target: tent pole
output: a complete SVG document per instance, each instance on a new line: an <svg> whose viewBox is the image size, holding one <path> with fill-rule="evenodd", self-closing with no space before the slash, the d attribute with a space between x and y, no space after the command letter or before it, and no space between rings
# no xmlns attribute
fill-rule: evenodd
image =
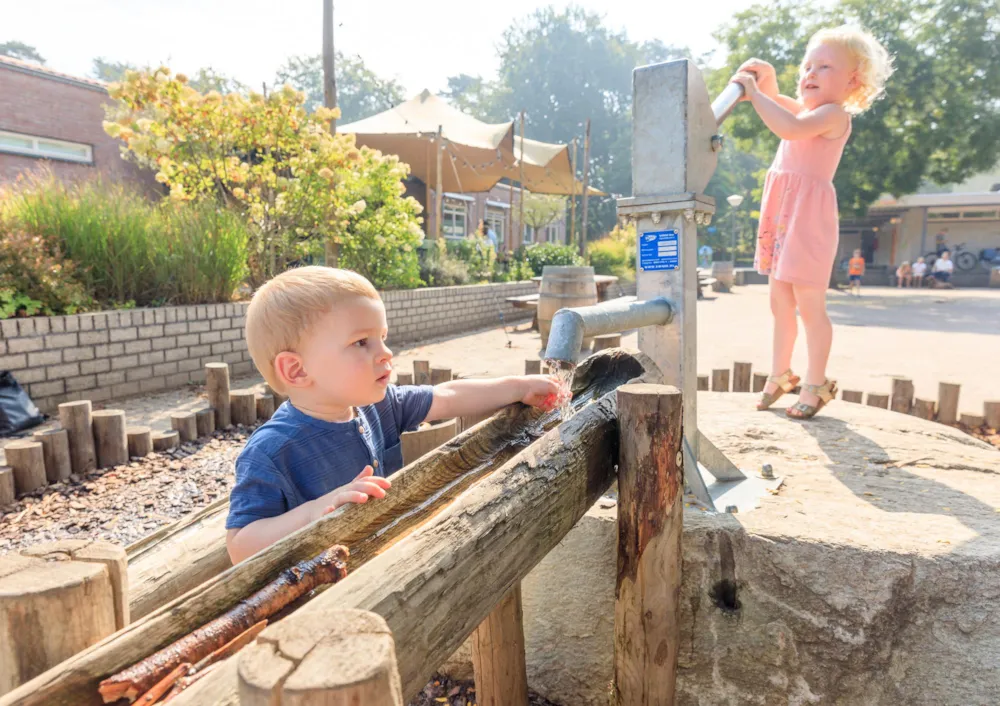
<svg viewBox="0 0 1000 706"><path fill-rule="evenodd" d="M434 237L439 239L442 235L442 208L443 198L442 175L442 151L443 145L442 141L443 127L439 125L435 142L436 158L436 179L435 202L435 220Z"/></svg>
<svg viewBox="0 0 1000 706"><path fill-rule="evenodd" d="M584 147L582 210L582 228L580 236L580 252L581 256L586 257L588 214L589 169L590 151L590 142L591 122L589 118L586 123Z"/></svg>
<svg viewBox="0 0 1000 706"><path fill-rule="evenodd" d="M572 138L571 165L572 174L571 189L571 222L570 231L567 240L567 245L572 245L575 243L576 231L576 208L575 191L577 159L577 137Z"/></svg>
<svg viewBox="0 0 1000 706"><path fill-rule="evenodd" d="M525 112L522 110L520 114L520 135L521 141L519 186L520 190L519 209L520 213L519 218L519 241L522 245L525 232L524 217L524 203L525 199L524 180L524 143L525 121Z"/></svg>

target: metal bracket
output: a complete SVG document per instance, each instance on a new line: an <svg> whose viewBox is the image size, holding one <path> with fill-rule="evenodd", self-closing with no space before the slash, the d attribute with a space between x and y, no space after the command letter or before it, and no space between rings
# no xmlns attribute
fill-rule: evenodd
<svg viewBox="0 0 1000 706"><path fill-rule="evenodd" d="M648 215L654 224L658 224L663 215L682 212L687 216L690 212L689 220L694 220L699 226L709 223L716 210L715 201L712 197L699 193L690 192L677 194L618 198L617 202L618 218L627 218L631 220L635 220Z"/></svg>

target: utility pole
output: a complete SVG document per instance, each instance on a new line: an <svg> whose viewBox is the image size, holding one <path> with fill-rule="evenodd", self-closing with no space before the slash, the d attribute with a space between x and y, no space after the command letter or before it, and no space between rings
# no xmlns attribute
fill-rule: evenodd
<svg viewBox="0 0 1000 706"><path fill-rule="evenodd" d="M337 93L335 71L334 26L334 15L333 0L323 0L323 76L324 106L331 109L337 108ZM336 119L333 119L330 126L331 133L336 133Z"/></svg>

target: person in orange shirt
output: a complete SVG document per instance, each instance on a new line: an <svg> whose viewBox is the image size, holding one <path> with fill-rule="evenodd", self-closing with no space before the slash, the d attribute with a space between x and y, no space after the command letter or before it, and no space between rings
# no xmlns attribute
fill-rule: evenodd
<svg viewBox="0 0 1000 706"><path fill-rule="evenodd" d="M861 292L861 287L862 277L865 271L865 261L861 256L861 250L857 248L854 252L853 257L849 260L848 271L849 276L851 293L856 293L860 298Z"/></svg>

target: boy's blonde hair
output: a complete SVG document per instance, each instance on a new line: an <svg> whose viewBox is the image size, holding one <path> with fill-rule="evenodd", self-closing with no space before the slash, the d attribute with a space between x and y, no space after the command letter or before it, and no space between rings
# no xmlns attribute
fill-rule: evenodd
<svg viewBox="0 0 1000 706"><path fill-rule="evenodd" d="M328 313L339 303L351 297L363 297L380 300L378 292L366 278L352 271L320 266L307 266L286 271L269 280L254 295L246 313L246 338L250 354L257 368L270 386L278 392L285 392L275 373L274 360L280 352L294 350L303 336L322 317Z"/></svg>
<svg viewBox="0 0 1000 706"><path fill-rule="evenodd" d="M823 44L831 44L845 48L856 63L858 86L847 99L844 104L845 110L854 116L867 110L884 91L884 86L894 70L891 56L872 34L862 29L845 25L840 27L820 30L811 37L807 47L807 52Z"/></svg>

